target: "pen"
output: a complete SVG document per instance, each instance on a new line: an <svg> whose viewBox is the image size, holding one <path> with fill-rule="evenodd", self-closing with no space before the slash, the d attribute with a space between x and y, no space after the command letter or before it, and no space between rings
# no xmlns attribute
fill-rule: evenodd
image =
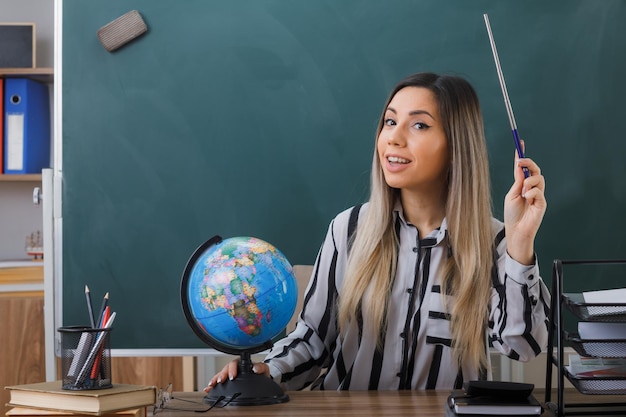
<svg viewBox="0 0 626 417"><path fill-rule="evenodd" d="M521 144L512 108L508 94L504 77L502 72L494 38L491 29L489 19L487 14L483 14L490 42L493 55L504 100L513 135L516 148L519 158L524 158L524 153ZM524 176L528 178L530 173L526 167L523 167Z"/></svg>
<svg viewBox="0 0 626 417"><path fill-rule="evenodd" d="M95 324L91 299L89 287L85 284L85 293L87 304L89 315L91 326L92 328L96 328Z"/></svg>

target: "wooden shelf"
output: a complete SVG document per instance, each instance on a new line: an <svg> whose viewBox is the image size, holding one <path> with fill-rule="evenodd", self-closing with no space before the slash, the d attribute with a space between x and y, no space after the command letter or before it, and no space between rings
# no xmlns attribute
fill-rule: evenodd
<svg viewBox="0 0 626 417"><path fill-rule="evenodd" d="M0 268L0 292L2 292L2 285L8 285L10 284L15 285L22 284L43 283L43 261L33 260L32 265L6 268Z"/></svg>
<svg viewBox="0 0 626 417"><path fill-rule="evenodd" d="M0 174L0 182L41 182L42 178L42 174Z"/></svg>
<svg viewBox="0 0 626 417"><path fill-rule="evenodd" d="M39 68L0 68L0 78L9 78L24 77L43 82L48 83L52 83L54 80L54 73L53 68L49 67L43 67Z"/></svg>

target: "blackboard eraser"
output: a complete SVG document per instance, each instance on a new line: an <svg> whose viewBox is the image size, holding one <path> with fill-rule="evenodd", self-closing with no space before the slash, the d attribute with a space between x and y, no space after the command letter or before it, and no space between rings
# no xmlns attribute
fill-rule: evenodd
<svg viewBox="0 0 626 417"><path fill-rule="evenodd" d="M114 20L102 27L97 31L97 35L100 41L106 50L110 52L114 51L118 49L147 31L147 26L142 17L137 10L132 10Z"/></svg>

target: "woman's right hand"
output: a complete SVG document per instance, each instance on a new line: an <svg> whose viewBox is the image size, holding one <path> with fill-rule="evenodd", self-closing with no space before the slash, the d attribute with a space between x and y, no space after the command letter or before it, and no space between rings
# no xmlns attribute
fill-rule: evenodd
<svg viewBox="0 0 626 417"><path fill-rule="evenodd" d="M237 375L239 364L240 363L239 359L234 359L224 366L224 368L214 376L209 382L206 388L204 388L204 392L208 393L216 384L222 383L228 380L233 380ZM270 373L268 364L262 363L254 363L252 370L255 374L261 374L270 377Z"/></svg>

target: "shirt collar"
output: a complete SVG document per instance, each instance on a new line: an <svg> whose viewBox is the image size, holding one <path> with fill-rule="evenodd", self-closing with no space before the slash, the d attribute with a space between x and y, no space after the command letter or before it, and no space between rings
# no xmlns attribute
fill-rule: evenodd
<svg viewBox="0 0 626 417"><path fill-rule="evenodd" d="M436 246L446 239L447 230L448 230L447 222L447 218L444 218L441 225L436 229L432 231L429 235L424 237L420 236L420 241L429 240L432 242L427 246ZM403 227L415 227L405 219L403 212L403 208L401 203L399 199L395 203L393 211L394 211L395 215L400 221ZM435 241L433 245L433 238Z"/></svg>

